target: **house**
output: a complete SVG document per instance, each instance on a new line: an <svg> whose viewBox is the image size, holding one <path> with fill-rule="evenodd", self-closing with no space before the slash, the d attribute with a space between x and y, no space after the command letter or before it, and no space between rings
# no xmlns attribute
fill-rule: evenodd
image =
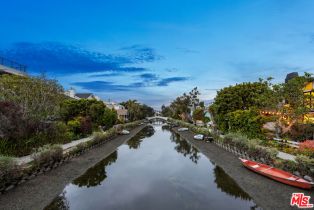
<svg viewBox="0 0 314 210"><path fill-rule="evenodd" d="M94 99L100 101L100 98L97 96L91 93L75 93L75 90L72 88L66 91L65 92L64 94L69 97L73 99L79 100L80 99Z"/></svg>
<svg viewBox="0 0 314 210"><path fill-rule="evenodd" d="M314 80L310 82L308 82L305 86L303 93L307 96L306 100L306 104L310 110L310 112L304 116L304 120L309 123L314 123Z"/></svg>
<svg viewBox="0 0 314 210"><path fill-rule="evenodd" d="M306 83L304 86L303 92L305 96L307 96L304 102L310 110L307 114L304 115L304 122L307 123L314 123L314 79L312 79L312 81ZM287 75L285 81L286 83L291 79L299 76L297 72L293 72L288 74Z"/></svg>
<svg viewBox="0 0 314 210"><path fill-rule="evenodd" d="M106 102L104 101L105 104L108 108L116 110L118 119L121 121L125 122L128 121L128 111L123 105L113 102Z"/></svg>
<svg viewBox="0 0 314 210"><path fill-rule="evenodd" d="M100 99L100 98L92 93L76 93L75 96L76 97L80 99L94 99L99 101Z"/></svg>
<svg viewBox="0 0 314 210"><path fill-rule="evenodd" d="M0 57L0 75L5 74L15 75L22 76L27 76L26 71L26 66L2 57Z"/></svg>

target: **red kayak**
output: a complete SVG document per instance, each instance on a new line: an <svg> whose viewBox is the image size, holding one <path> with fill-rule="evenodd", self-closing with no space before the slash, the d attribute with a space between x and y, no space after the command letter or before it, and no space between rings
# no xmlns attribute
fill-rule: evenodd
<svg viewBox="0 0 314 210"><path fill-rule="evenodd" d="M242 162L244 166L253 171L260 174L268 177L277 181L293 186L305 189L311 189L314 183L313 182L309 182L301 178L290 173L270 166L256 162L240 158L239 158Z"/></svg>

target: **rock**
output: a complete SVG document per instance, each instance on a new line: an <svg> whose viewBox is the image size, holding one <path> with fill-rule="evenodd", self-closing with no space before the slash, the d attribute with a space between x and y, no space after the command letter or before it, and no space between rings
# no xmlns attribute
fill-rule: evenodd
<svg viewBox="0 0 314 210"><path fill-rule="evenodd" d="M304 179L310 182L313 182L313 180L310 176L306 175L305 174Z"/></svg>
<svg viewBox="0 0 314 210"><path fill-rule="evenodd" d="M15 186L13 184L9 186L4 190L7 191L8 191L14 188Z"/></svg>
<svg viewBox="0 0 314 210"><path fill-rule="evenodd" d="M299 177L301 177L301 175L298 171L294 171L293 174Z"/></svg>

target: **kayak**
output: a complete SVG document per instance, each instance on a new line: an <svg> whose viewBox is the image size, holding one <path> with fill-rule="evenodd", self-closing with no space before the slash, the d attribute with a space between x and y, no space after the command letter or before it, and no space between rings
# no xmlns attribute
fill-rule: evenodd
<svg viewBox="0 0 314 210"><path fill-rule="evenodd" d="M199 140L203 140L204 139L204 135L200 134L198 134L194 136L194 139Z"/></svg>
<svg viewBox="0 0 314 210"><path fill-rule="evenodd" d="M283 183L289 185L305 189L311 189L314 183L312 182L307 181L301 178L290 173L277 168L272 167L261 163L240 158L239 158L244 166L249 169L255 172L265 176L267 177Z"/></svg>

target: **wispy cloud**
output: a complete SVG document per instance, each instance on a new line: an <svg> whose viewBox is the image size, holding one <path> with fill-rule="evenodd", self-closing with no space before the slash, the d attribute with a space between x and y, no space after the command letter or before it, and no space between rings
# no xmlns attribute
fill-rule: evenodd
<svg viewBox="0 0 314 210"><path fill-rule="evenodd" d="M170 83L177 82L185 81L189 79L188 77L168 77L170 78L165 78L160 80L157 84L157 86L168 86Z"/></svg>
<svg viewBox="0 0 314 210"><path fill-rule="evenodd" d="M90 91L99 92L112 91L116 92L123 91L129 91L135 88L141 87L145 84L141 83L132 83L128 85L119 85L112 82L102 81L90 81L88 82L77 82L71 83L71 85L78 86L86 90Z"/></svg>
<svg viewBox="0 0 314 210"><path fill-rule="evenodd" d="M114 83L114 82L103 81L97 80L99 81L78 82L74 82L70 84L89 91L100 92L112 91L116 92L125 91L132 91L136 90L141 87L143 88L148 87L164 87L169 85L170 83L177 82L185 81L189 79L188 77L172 77L160 79L158 79L157 75L155 78L151 75L146 75L142 80L142 81L132 83L124 85ZM149 78L152 80L147 80ZM144 75L139 75L142 76Z"/></svg>
<svg viewBox="0 0 314 210"><path fill-rule="evenodd" d="M145 73L138 76L145 81L154 81L158 79L159 77L155 74L149 73Z"/></svg>
<svg viewBox="0 0 314 210"><path fill-rule="evenodd" d="M23 42L12 44L8 49L0 49L0 55L15 60L28 66L31 71L36 72L40 72L44 71L48 73L59 75L60 74L87 73L106 71L125 72L142 72L147 70L142 67L138 67L132 66L135 64L154 61L159 59L153 48L148 48L132 47L132 53L128 53L124 55L108 54L93 51L89 51L75 46L52 42L37 43Z"/></svg>
<svg viewBox="0 0 314 210"><path fill-rule="evenodd" d="M162 59L163 58L162 56L157 54L155 50L155 49L148 47L140 45L131 45L133 46L129 46L121 48L120 49L120 50L126 52L127 57L129 57L130 58L132 62L136 63L151 62Z"/></svg>
<svg viewBox="0 0 314 210"><path fill-rule="evenodd" d="M122 72L107 72L105 73L101 73L93 74L89 75L90 78L94 78L98 77L96 78L102 77L100 78L115 77L122 76L126 73Z"/></svg>

